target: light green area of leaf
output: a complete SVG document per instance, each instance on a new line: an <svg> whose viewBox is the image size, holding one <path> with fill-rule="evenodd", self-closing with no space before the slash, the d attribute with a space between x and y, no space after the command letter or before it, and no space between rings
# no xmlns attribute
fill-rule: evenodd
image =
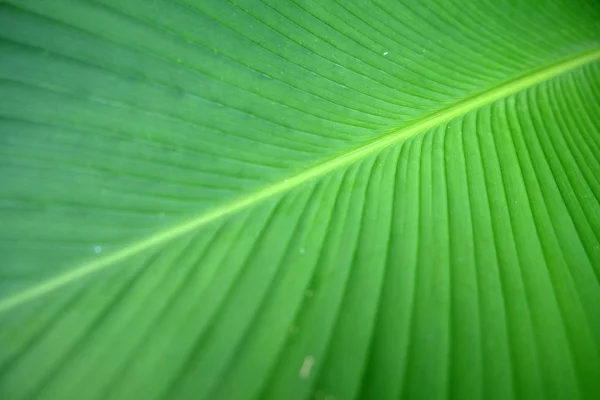
<svg viewBox="0 0 600 400"><path fill-rule="evenodd" d="M478 399L597 399L600 391L600 5L597 1L339 0L7 0L0 3L0 397L8 399Z"/></svg>

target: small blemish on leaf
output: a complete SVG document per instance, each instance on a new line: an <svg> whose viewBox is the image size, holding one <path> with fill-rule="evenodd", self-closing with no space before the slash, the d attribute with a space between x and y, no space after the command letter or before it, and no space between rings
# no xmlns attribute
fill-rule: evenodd
<svg viewBox="0 0 600 400"><path fill-rule="evenodd" d="M102 252L102 247L98 245L94 247L94 251L97 255L98 254Z"/></svg>
<svg viewBox="0 0 600 400"><path fill-rule="evenodd" d="M307 356L306 356L302 364L301 368L299 372L299 377L303 379L307 379L309 377L310 373L315 361L314 356L310 355L309 355Z"/></svg>

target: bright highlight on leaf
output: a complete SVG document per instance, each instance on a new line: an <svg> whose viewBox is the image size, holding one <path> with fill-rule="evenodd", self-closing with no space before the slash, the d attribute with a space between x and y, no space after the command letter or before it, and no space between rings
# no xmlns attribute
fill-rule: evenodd
<svg viewBox="0 0 600 400"><path fill-rule="evenodd" d="M477 399L598 399L600 388L600 6L595 0L556 1L386 0L8 0L0 3L0 394L1 399Z"/></svg>

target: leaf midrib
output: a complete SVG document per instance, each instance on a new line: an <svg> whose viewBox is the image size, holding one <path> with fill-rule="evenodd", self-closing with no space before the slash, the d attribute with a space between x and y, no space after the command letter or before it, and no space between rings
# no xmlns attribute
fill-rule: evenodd
<svg viewBox="0 0 600 400"><path fill-rule="evenodd" d="M224 217L231 215L273 197L291 190L311 180L323 176L340 168L351 164L387 147L400 142L489 104L600 59L600 45L586 51L563 59L521 75L498 86L458 102L453 105L417 120L399 129L394 129L345 152L334 156L293 175L227 202L177 225L138 241L112 254L81 265L46 281L0 301L0 313L8 311L22 304L33 300L78 280L116 264L116 263L150 248L160 245Z"/></svg>

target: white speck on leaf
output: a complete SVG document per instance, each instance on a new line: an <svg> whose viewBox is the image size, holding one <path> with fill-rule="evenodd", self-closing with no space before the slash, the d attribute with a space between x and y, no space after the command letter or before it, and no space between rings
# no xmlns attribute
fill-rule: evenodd
<svg viewBox="0 0 600 400"><path fill-rule="evenodd" d="M310 373L315 361L314 357L311 355L307 355L309 356L306 356L302 364L301 368L299 372L299 377L303 379L307 379L309 377Z"/></svg>
<svg viewBox="0 0 600 400"><path fill-rule="evenodd" d="M300 254L304 255L306 252L305 247L304 249L303 247L299 249Z"/></svg>
<svg viewBox="0 0 600 400"><path fill-rule="evenodd" d="M390 53L387 51L382 54L385 56L386 56Z"/></svg>
<svg viewBox="0 0 600 400"><path fill-rule="evenodd" d="M100 246L96 246L94 247L94 251L97 255L98 254L102 252L102 247Z"/></svg>

